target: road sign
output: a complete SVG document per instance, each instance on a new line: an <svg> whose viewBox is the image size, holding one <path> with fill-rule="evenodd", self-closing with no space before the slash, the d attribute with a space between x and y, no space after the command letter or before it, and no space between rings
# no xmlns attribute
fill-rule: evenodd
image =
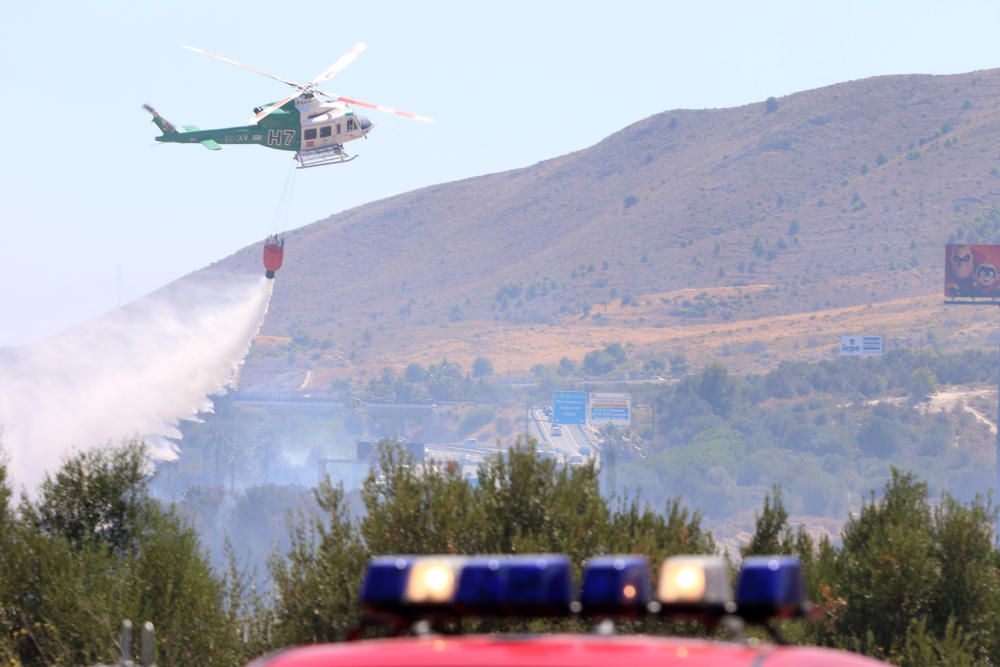
<svg viewBox="0 0 1000 667"><path fill-rule="evenodd" d="M841 356L881 356L883 352L883 336L841 336L841 347L840 352Z"/></svg>
<svg viewBox="0 0 1000 667"><path fill-rule="evenodd" d="M558 424L571 424L582 425L586 422L587 408L587 392L579 391L556 391L553 395L553 409L552 422Z"/></svg>
<svg viewBox="0 0 1000 667"><path fill-rule="evenodd" d="M589 423L594 424L612 424L626 426L630 426L630 406L631 396L627 393L591 393L589 401Z"/></svg>

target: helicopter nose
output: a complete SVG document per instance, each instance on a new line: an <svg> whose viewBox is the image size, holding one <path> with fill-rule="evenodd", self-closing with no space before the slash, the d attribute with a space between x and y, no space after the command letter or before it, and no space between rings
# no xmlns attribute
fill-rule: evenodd
<svg viewBox="0 0 1000 667"><path fill-rule="evenodd" d="M358 116L358 120L360 128L365 131L369 130L373 127L373 123L366 117L362 116Z"/></svg>

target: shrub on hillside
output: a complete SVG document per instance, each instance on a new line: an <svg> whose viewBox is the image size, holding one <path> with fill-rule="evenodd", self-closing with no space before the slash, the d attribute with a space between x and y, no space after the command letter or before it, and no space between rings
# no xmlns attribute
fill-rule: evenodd
<svg viewBox="0 0 1000 667"><path fill-rule="evenodd" d="M492 409L485 407L476 407L468 411L463 417L459 426L459 433L460 437L464 437L479 430L491 422L495 419L495 413Z"/></svg>

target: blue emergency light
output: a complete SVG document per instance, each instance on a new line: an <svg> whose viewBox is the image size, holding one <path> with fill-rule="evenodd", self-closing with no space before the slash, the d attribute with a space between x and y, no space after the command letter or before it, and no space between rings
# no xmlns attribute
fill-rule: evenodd
<svg viewBox="0 0 1000 667"><path fill-rule="evenodd" d="M377 607L395 605L399 604L403 598L410 569L414 558L399 556L385 556L374 558L368 565L362 589L361 599L363 604Z"/></svg>
<svg viewBox="0 0 1000 667"><path fill-rule="evenodd" d="M503 614L532 613L546 615L567 613L572 597L571 568L569 558L562 555L527 555L477 559L469 565L463 574L460 589L461 594L457 601L463 608L481 613L498 607Z"/></svg>
<svg viewBox="0 0 1000 667"><path fill-rule="evenodd" d="M491 615L556 615L568 613L572 595L571 569L568 557L559 555L538 555L534 556L478 556L472 557L450 556L392 556L375 558L369 563L362 592L362 604L372 613L417 616L427 613Z"/></svg>
<svg viewBox="0 0 1000 667"><path fill-rule="evenodd" d="M645 612L651 596L650 576L647 558L640 556L602 556L588 560L583 570L580 598L581 613L588 615L600 614L615 615L636 615Z"/></svg>
<svg viewBox="0 0 1000 667"><path fill-rule="evenodd" d="M802 615L809 607L806 601L800 560L796 557L786 556L761 556L744 559L740 572L737 586L736 601L739 615L749 622L761 622L774 618L789 618Z"/></svg>

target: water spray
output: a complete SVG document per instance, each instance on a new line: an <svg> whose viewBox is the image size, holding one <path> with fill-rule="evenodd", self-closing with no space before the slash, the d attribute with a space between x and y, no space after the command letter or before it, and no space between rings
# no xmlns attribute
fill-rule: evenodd
<svg viewBox="0 0 1000 667"><path fill-rule="evenodd" d="M211 410L210 396L221 392L233 381L266 314L275 281L257 275L235 274L206 270L181 279L135 302L35 345L0 349L0 431L12 481L32 492L48 473L53 473L67 456L112 442L138 437L148 442L153 460L176 459L177 422Z"/></svg>

